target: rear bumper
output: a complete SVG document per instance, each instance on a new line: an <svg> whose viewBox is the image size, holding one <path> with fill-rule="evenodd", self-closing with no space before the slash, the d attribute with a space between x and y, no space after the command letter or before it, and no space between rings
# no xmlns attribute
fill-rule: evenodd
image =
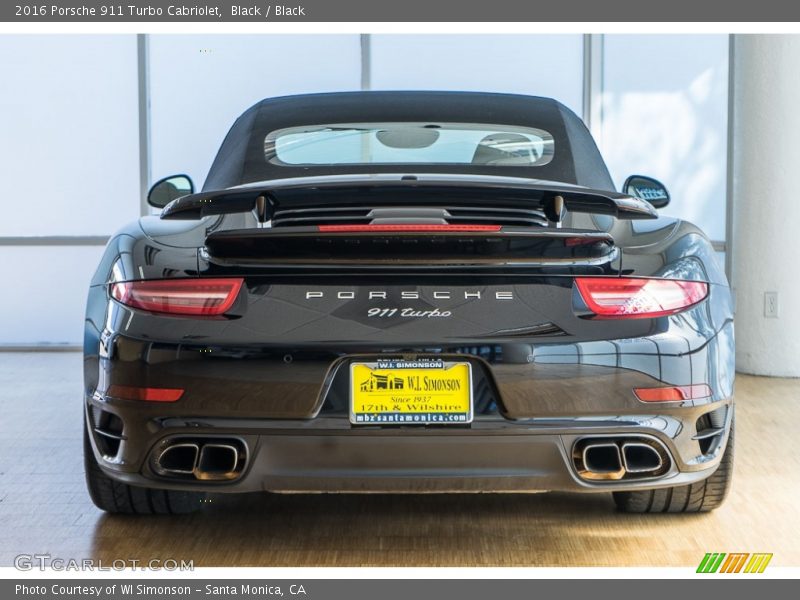
<svg viewBox="0 0 800 600"><path fill-rule="evenodd" d="M86 418L97 462L110 477L136 485L164 488L223 492L274 491L343 491L366 492L597 491L647 489L692 483L709 477L718 465L726 445L733 413L732 326L727 326L693 351L652 353L652 349L664 350L670 342L656 337L617 341L542 345L523 343L442 349L438 356L453 356L471 362L476 372L483 372L487 394L471 425L380 427L349 423L347 364L360 353L342 354L325 349L267 348L250 349L216 347L208 354L205 346L173 345L137 340L118 335L102 341L99 356L87 355ZM669 468L658 476L608 481L588 481L580 476L573 455L576 443L587 437L653 440L667 451ZM231 482L166 478L153 470L153 456L168 443L188 437L204 439L235 438L245 445L248 456L240 473ZM671 403L641 403L632 388L707 383L715 393L712 397ZM179 402L167 403L124 400L106 395L110 384L184 388L186 392ZM110 455L97 425L98 415L112 415L124 425ZM713 411L718 434L707 443L699 439L698 419Z"/></svg>
<svg viewBox="0 0 800 600"><path fill-rule="evenodd" d="M434 428L352 428L341 418L321 417L309 422L244 419L167 419L151 421L142 430L142 440L124 440L122 445L133 445L147 457L140 464L99 460L107 475L130 484L163 488L222 492L279 491L398 492L454 492L573 491L594 492L645 489L692 483L710 476L717 466L727 440L732 411L727 411L725 430L716 447L699 462L687 465L681 451L698 443L689 436L683 420L668 416L634 415L618 417L531 420L527 422L509 422L501 418L480 418L468 428L445 426ZM658 477L619 481L586 481L579 476L572 454L577 442L589 438L596 440L645 439L661 445L669 455L669 469ZM243 443L247 456L243 471L233 482L210 482L164 478L153 470L153 458L168 444L191 440L212 442L233 438Z"/></svg>

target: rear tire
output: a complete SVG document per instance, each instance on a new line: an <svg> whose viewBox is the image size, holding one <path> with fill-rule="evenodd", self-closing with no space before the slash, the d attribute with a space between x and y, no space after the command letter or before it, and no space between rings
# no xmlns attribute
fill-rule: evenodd
<svg viewBox="0 0 800 600"><path fill-rule="evenodd" d="M613 492L616 507L622 512L631 513L693 513L708 512L722 505L730 489L733 472L734 452L734 428L732 423L727 445L717 469L711 476L704 480L693 484L659 489L628 492Z"/></svg>
<svg viewBox="0 0 800 600"><path fill-rule="evenodd" d="M92 501L100 509L113 514L164 515L187 514L195 511L200 507L205 497L205 493L154 489L134 486L113 480L102 471L96 460L91 444L87 428L84 423L84 459L86 483Z"/></svg>

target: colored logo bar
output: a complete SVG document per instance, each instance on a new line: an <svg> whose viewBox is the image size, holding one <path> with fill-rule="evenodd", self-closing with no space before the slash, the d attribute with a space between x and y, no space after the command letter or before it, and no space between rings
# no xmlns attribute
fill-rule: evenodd
<svg viewBox="0 0 800 600"><path fill-rule="evenodd" d="M763 573L773 556L773 553L706 553L696 570L697 573Z"/></svg>

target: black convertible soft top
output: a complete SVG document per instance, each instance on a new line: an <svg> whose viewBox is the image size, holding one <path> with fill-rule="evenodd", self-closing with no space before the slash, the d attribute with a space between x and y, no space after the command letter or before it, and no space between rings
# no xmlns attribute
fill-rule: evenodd
<svg viewBox="0 0 800 600"><path fill-rule="evenodd" d="M227 135L212 165L204 185L204 190L220 190L247 183L297 177L350 174L424 172L519 177L562 182L602 190L615 190L605 164L586 126L571 110L553 99L521 95L465 92L393 91L373 91L299 95L265 99L251 107L237 119ZM286 166L270 163L264 157L264 139L270 132L291 127L360 122L436 122L487 123L544 129L553 135L555 152L549 164L538 166L507 166L501 167L473 164L448 165L445 170L441 165L336 165Z"/></svg>

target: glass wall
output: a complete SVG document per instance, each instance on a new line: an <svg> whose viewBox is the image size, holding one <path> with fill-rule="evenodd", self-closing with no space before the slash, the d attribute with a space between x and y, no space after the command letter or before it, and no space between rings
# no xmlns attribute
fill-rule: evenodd
<svg viewBox="0 0 800 600"><path fill-rule="evenodd" d="M236 35L206 36L184 35L152 35L150 39L151 172L154 179L177 173L188 173L200 188L222 140L235 119L255 102L267 97L304 93L359 90L361 80L360 36L296 35Z"/></svg>
<svg viewBox="0 0 800 600"><path fill-rule="evenodd" d="M3 175L3 216L0 220L0 236L67 235L107 235L125 221L135 218L139 213L138 114L136 36L4 35L0 37L0 79L2 86L0 97L0 163Z"/></svg>
<svg viewBox="0 0 800 600"><path fill-rule="evenodd" d="M582 106L582 63L583 35L373 35L371 39L371 83L373 89L407 89L483 91L529 94L556 98L580 115Z"/></svg>
<svg viewBox="0 0 800 600"><path fill-rule="evenodd" d="M726 220L728 52L728 35L606 35L604 39L604 63L600 147L618 187L630 173L651 175L666 184L672 196L671 204L661 212L689 220L704 229L713 240L724 241Z"/></svg>
<svg viewBox="0 0 800 600"><path fill-rule="evenodd" d="M4 314L0 331L0 345L77 345L83 342L85 307L89 283L105 248L100 246L0 246L0 279L9 293L4 293L0 308Z"/></svg>
<svg viewBox="0 0 800 600"><path fill-rule="evenodd" d="M0 310L5 316L0 333L0 345L80 344L83 336L84 308L88 284L102 252L102 246L60 246L48 236L105 236L139 215L139 127L136 37L132 35L108 36L46 35L4 35L0 37L0 79L3 83L0 98L0 161L3 184L3 212L0 221L0 281L7 282L12 293L4 294ZM37 237L39 245L9 245L8 237Z"/></svg>

